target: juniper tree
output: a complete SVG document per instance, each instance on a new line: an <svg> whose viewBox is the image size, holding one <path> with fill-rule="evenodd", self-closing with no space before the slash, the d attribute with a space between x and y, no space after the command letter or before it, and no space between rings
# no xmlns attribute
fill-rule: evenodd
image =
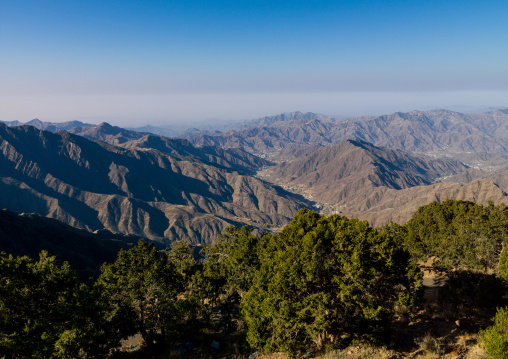
<svg viewBox="0 0 508 359"><path fill-rule="evenodd" d="M242 313L247 325L247 339L252 347L272 351L296 352L300 348L314 345L318 347L332 341L339 343L341 336L378 337L384 332L385 325L394 313L393 309L396 304L410 306L417 302L421 294L421 273L410 261L410 254L399 247L393 237L369 227L366 221L352 220L336 215L327 218L309 210L300 210L290 223L278 234L265 236L262 242L260 270L256 273L252 285L242 301Z"/></svg>
<svg viewBox="0 0 508 359"><path fill-rule="evenodd" d="M117 260L111 264L104 264L101 268L102 273L98 280L98 284L102 289L110 307L108 318L112 326L116 328L119 336L124 337L139 332L148 345L153 344L153 334L160 331L164 336L166 329L170 328L176 317L180 315L177 296L183 289L182 277L177 271L174 265L168 259L166 254L158 251L153 244L140 240L137 246L129 250L123 250L119 252Z"/></svg>

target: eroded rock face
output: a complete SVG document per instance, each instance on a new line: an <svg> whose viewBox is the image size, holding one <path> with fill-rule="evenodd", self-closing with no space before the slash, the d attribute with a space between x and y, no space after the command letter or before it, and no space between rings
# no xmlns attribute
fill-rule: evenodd
<svg viewBox="0 0 508 359"><path fill-rule="evenodd" d="M251 176L237 172L232 160L225 159L222 167L202 162L198 156L183 155L178 153L178 147L172 148L173 154L147 147L122 148L95 142L65 132L51 133L28 126L10 128L0 123L0 188L2 192L0 199L0 208L7 208L16 212L33 212L60 220L76 227L90 230L107 229L113 232L136 235L159 241L168 241L174 239L186 239L194 243L211 242L226 226L248 224L261 229L283 226L305 204L286 192ZM220 151L216 151L215 157L220 159ZM188 143L187 150L194 148Z"/></svg>
<svg viewBox="0 0 508 359"><path fill-rule="evenodd" d="M308 193L321 202L336 204L348 197L354 197L368 189L370 191L378 187L384 187L398 190L416 186L432 184L437 178L456 174L468 168L456 160L434 159L428 157L415 155L403 151L378 147L363 141L346 140L337 145L320 149L311 154L288 163L284 163L272 168L268 173L279 181L290 186L300 186L308 189Z"/></svg>
<svg viewBox="0 0 508 359"><path fill-rule="evenodd" d="M379 188L374 190L363 198L352 199L339 205L342 214L368 221L373 226L381 226L393 222L403 224L410 220L413 214L419 207L436 201L440 203L448 199L472 201L478 204L486 205L491 201L495 204L503 203L508 204L508 196L496 184L488 180L478 180L467 184L453 183L438 183L427 186L418 186L401 190L397 190L385 188Z"/></svg>
<svg viewBox="0 0 508 359"><path fill-rule="evenodd" d="M463 114L442 110L421 112L395 113L390 115L339 119L308 113L292 113L262 118L236 125L237 130L195 136L192 140L199 148L184 139L175 139L127 130L104 123L97 126L79 123L53 124L33 120L32 125L54 131L64 128L82 137L73 136L66 132L50 133L37 130L29 126L10 128L0 124L0 189L4 195L0 199L0 206L19 212L34 212L61 220L74 226L91 230L104 229L159 240L188 239L195 243L211 242L225 226L248 224L261 230L284 226L297 210L310 203L269 183L278 184L321 204L325 214L337 213L369 220L372 225L381 225L390 221L405 222L418 207L436 200L462 199L484 204L491 199L495 203L506 202L507 173L491 171L508 168L508 111L501 110L480 114ZM266 168L257 175L267 181L250 176L261 168Z"/></svg>
<svg viewBox="0 0 508 359"><path fill-rule="evenodd" d="M467 200L482 204L492 201L496 204L508 202L506 194L503 190L505 183L503 173L493 174L468 168L458 161L446 159L435 159L398 150L377 147L362 141L347 140L337 145L320 149L308 155L263 171L263 175L275 182L301 193L322 205L324 215L334 213L368 220L372 226L381 226L392 221L402 224L406 222L419 207L435 201L441 202L447 199ZM475 178L483 177L488 178L471 182Z"/></svg>

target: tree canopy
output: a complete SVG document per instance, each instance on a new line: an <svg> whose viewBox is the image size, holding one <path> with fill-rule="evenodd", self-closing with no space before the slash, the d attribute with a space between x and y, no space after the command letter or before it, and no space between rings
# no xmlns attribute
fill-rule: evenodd
<svg viewBox="0 0 508 359"><path fill-rule="evenodd" d="M94 282L82 283L69 265L43 251L38 260L0 253L0 357L17 358L98 358L106 356L110 348L117 346L121 338L140 332L148 346L163 338L181 339L185 335L207 330L226 334L235 329L245 328L246 338L251 348L294 354L310 347L339 346L355 339L370 341L383 339L396 313L417 308L422 298L422 273L415 263L433 256L438 257L442 268L450 270L448 282L440 291L450 301L472 311L482 307L487 314L493 308L505 305L508 274L508 208L503 205L481 206L467 201L446 201L421 207L406 225L391 224L380 229L371 228L367 222L336 215L326 217L310 210L300 210L290 223L278 233L255 236L249 227L227 228L213 244L204 246L201 260L196 259L195 250L186 242L175 242L169 251L158 251L153 244L143 240L129 250L121 250L115 262L102 265L100 277ZM482 332L484 343L491 349L506 342L501 323L496 328ZM496 321L505 319L506 309Z"/></svg>
<svg viewBox="0 0 508 359"><path fill-rule="evenodd" d="M247 339L254 348L292 352L303 346L314 345L318 347L346 335L360 336L381 334L388 319L393 313L394 304L410 306L418 300L421 286L421 276L419 270L410 263L409 253L397 246L393 238L368 226L367 222L335 215L327 218L309 210L301 210L279 234L263 236L261 253L261 266L254 278L253 283L242 302L242 312L247 325Z"/></svg>
<svg viewBox="0 0 508 359"><path fill-rule="evenodd" d="M104 313L94 291L85 285L78 282L76 272L72 271L67 263L60 264L57 258L43 251L37 263L27 257L16 257L0 252L0 355L12 358L60 358L77 357L85 352L88 357L102 357L113 344L105 332L107 328L102 318Z"/></svg>
<svg viewBox="0 0 508 359"><path fill-rule="evenodd" d="M259 250L260 238L251 234L253 230L244 225L240 228L232 227L228 228L220 235L215 243L204 247L202 251L204 258L202 269L196 276L196 285L203 300L203 304L210 311L217 311L220 316L220 325L226 331L234 330L239 319L239 308L240 300L249 289L255 274L259 267Z"/></svg>
<svg viewBox="0 0 508 359"><path fill-rule="evenodd" d="M139 332L147 344L151 344L154 338L154 334L169 327L174 320L173 316L177 314L177 296L183 289L182 276L177 271L173 263L169 261L167 255L156 250L153 244L140 240L137 246L129 250L121 250L116 261L111 264L104 264L101 269L102 273L97 282L101 287L110 305L109 320L113 326L118 328L118 332L122 337Z"/></svg>
<svg viewBox="0 0 508 359"><path fill-rule="evenodd" d="M436 202L420 207L409 222L404 226L405 246L415 257L425 260L432 256L438 257L441 265L444 269L459 268L467 268L471 270L493 270L505 273L506 259L507 254L501 254L508 240L508 209L505 205L495 206L491 203L487 206L478 205L473 202L448 200L440 204Z"/></svg>

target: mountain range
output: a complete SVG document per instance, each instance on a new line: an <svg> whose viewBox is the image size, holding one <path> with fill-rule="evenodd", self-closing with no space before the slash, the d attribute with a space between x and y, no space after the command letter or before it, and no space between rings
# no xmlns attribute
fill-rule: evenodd
<svg viewBox="0 0 508 359"><path fill-rule="evenodd" d="M116 233L131 234L163 242L179 239L185 239L195 243L211 242L227 226L248 224L255 228L266 229L286 224L304 203L293 195L256 178L225 167L234 165L224 158L222 168L199 161L198 156L175 156L153 148L134 147L126 148L110 145L101 141L93 142L85 138L62 131L55 133L39 130L31 126L9 127L0 123L0 186L2 193L0 200L0 208L6 208L16 212L32 212L60 220L75 227L93 231L104 228ZM189 144L184 150L193 149Z"/></svg>
<svg viewBox="0 0 508 359"><path fill-rule="evenodd" d="M57 122L50 122L42 121L38 119L34 119L24 123L17 121L1 121L6 125L11 127L16 126L20 126L25 125L32 126L36 128L41 130L45 130L53 132L56 132L60 130L64 130L68 131L74 128L79 127L91 127L96 125L84 123L79 121Z"/></svg>
<svg viewBox="0 0 508 359"><path fill-rule="evenodd" d="M165 245L174 240L188 240L194 244L211 243L225 227L248 224L258 231L275 230L287 223L300 207L318 208L325 214L337 213L366 220L377 226L393 221L404 223L418 207L435 200L456 199L470 200L480 203L507 203L508 181L508 110L496 110L479 114L465 114L441 110L339 119L317 114L296 112L265 117L232 125L225 132L190 130L188 139L167 137L147 132L134 131L107 124L93 125L76 122L57 124L35 120L24 126L12 122L0 125L0 207L19 213L33 212L88 231L102 230L148 238Z"/></svg>
<svg viewBox="0 0 508 359"><path fill-rule="evenodd" d="M173 138L128 130L105 123L99 125L90 127L77 127L69 130L69 132L86 138L92 141L101 141L113 145L125 148L149 148L158 150L180 160L184 160L199 161L211 165L238 171L252 173L263 166L272 165L269 161L253 155L239 148L225 149L214 146L209 146L198 148L194 147L187 139Z"/></svg>
<svg viewBox="0 0 508 359"><path fill-rule="evenodd" d="M478 114L465 114L444 110L416 111L387 115L341 119L312 114L295 113L291 116L287 115L283 118L276 116L272 120L266 119L254 121L255 125L242 130L232 130L216 135L200 135L193 138L192 143L198 146L212 145L227 148L239 148L274 161L291 160L290 152L313 145L331 146L345 140L362 140L382 147L395 148L436 157L446 157L456 159L471 166L490 170L508 169L508 110L499 110Z"/></svg>
<svg viewBox="0 0 508 359"><path fill-rule="evenodd" d="M275 182L294 187L307 188L314 199L327 203L337 203L348 197L357 196L362 192L371 192L374 188L383 187L397 190L431 184L440 177L450 176L464 171L468 168L458 161L445 159L435 159L425 156L413 155L404 151L377 147L369 143L358 140L345 140L334 146L321 148L308 155L297 159L291 162L284 162L274 167L268 168L264 173L275 178Z"/></svg>
<svg viewBox="0 0 508 359"><path fill-rule="evenodd" d="M339 214L368 220L371 225L380 226L390 222L405 223L419 207L434 201L442 202L447 199L469 200L481 204L487 204L490 200L497 204L508 203L508 198L505 192L507 183L502 174L494 174L469 168L458 161L444 158L438 159L410 153L405 151L378 147L360 140L346 140L334 146L321 148L305 156L267 168L259 172L259 176L301 195L310 200L317 202L324 214Z"/></svg>

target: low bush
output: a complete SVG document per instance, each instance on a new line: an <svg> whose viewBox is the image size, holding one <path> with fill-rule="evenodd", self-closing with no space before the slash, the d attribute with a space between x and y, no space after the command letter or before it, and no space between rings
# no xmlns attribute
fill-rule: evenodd
<svg viewBox="0 0 508 359"><path fill-rule="evenodd" d="M499 308L495 317L494 318L494 324L480 333L480 345L485 351L488 354L494 359L503 359L508 358L508 307L504 308Z"/></svg>

